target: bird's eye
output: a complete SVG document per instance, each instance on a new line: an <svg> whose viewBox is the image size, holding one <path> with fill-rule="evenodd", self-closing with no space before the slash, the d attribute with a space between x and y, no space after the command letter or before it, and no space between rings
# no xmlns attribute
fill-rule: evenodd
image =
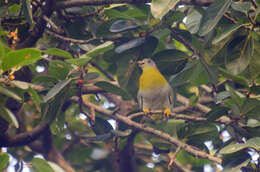
<svg viewBox="0 0 260 172"><path fill-rule="evenodd" d="M148 63L151 63L151 60L148 60Z"/></svg>

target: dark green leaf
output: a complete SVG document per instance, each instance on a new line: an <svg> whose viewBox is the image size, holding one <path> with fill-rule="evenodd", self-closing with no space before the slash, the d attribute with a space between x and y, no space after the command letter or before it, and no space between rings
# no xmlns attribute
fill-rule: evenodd
<svg viewBox="0 0 260 172"><path fill-rule="evenodd" d="M167 14L169 10L173 9L175 6L179 1L180 0L152 0L151 7L151 12L154 17L157 18L161 19L163 16Z"/></svg>
<svg viewBox="0 0 260 172"><path fill-rule="evenodd" d="M227 78L227 79L231 79L232 81L240 84L246 87L248 87L248 82L246 78L244 76L240 75L233 75L229 73L225 70L223 68L219 68L219 70L223 76Z"/></svg>
<svg viewBox="0 0 260 172"><path fill-rule="evenodd" d="M142 53L143 57L148 57L150 58L156 49L158 45L158 41L159 42L157 38L153 36L148 36L150 37L146 37L145 41L142 46L141 49L142 49Z"/></svg>
<svg viewBox="0 0 260 172"><path fill-rule="evenodd" d="M231 35L234 31L238 30L241 26L242 25L235 24L233 25L229 25L226 27L225 27L223 31L222 31L213 39L212 44L216 44L218 43L227 37Z"/></svg>
<svg viewBox="0 0 260 172"><path fill-rule="evenodd" d="M0 153L0 170L4 170L4 168L8 165L9 159L9 155L6 153Z"/></svg>
<svg viewBox="0 0 260 172"><path fill-rule="evenodd" d="M108 133L112 130L113 130L113 128L110 123L106 120L102 119L104 118L96 117L95 119L95 123L92 127L92 128L96 135L100 135Z"/></svg>
<svg viewBox="0 0 260 172"><path fill-rule="evenodd" d="M214 108L209 112L205 115L207 117L208 121L212 122L213 121L219 118L220 117L228 114L229 108L225 107L218 106L220 107L216 107Z"/></svg>
<svg viewBox="0 0 260 172"><path fill-rule="evenodd" d="M122 96L123 99L126 100L130 100L132 97L125 91L121 88L108 82L102 81L98 81L100 82L96 82L95 85L103 89L108 92L110 92L114 94Z"/></svg>
<svg viewBox="0 0 260 172"><path fill-rule="evenodd" d="M183 167L184 166L188 164L192 164L193 167L201 167L207 164L208 164L212 163L210 161L206 159L202 159L195 157L195 156L188 153L183 150L182 150L177 154L176 158L182 165L183 163Z"/></svg>
<svg viewBox="0 0 260 172"><path fill-rule="evenodd" d="M226 56L226 67L230 73L234 74L235 75L239 74L244 71L249 64L250 61L254 51L254 43L253 39L249 34L247 37L243 36L242 37L238 37L232 40L228 47L228 52Z"/></svg>
<svg viewBox="0 0 260 172"><path fill-rule="evenodd" d="M207 63L204 59L205 58L200 58L200 61L204 70L204 72L205 72L207 76L209 81L213 84L217 84L218 80L216 69L217 68L215 68L212 66L211 66L208 64Z"/></svg>
<svg viewBox="0 0 260 172"><path fill-rule="evenodd" d="M187 63L188 57L184 52L177 50L165 50L157 53L151 58L156 62L157 66L162 73L162 74L167 75L171 75L175 74L180 71L184 68L186 63Z"/></svg>
<svg viewBox="0 0 260 172"><path fill-rule="evenodd" d="M17 50L9 52L8 52L3 60L2 66L4 71L11 69L13 67L15 67L22 66L20 67L34 63L40 59L41 57L41 53L39 50L32 48L26 48L24 49Z"/></svg>
<svg viewBox="0 0 260 172"><path fill-rule="evenodd" d="M121 32L127 30L133 29L138 27L139 25L132 21L128 20L118 20L112 24L109 30L111 31L109 32Z"/></svg>
<svg viewBox="0 0 260 172"><path fill-rule="evenodd" d="M3 59L5 55L5 51L3 43L0 41L0 67L1 65L2 59Z"/></svg>
<svg viewBox="0 0 260 172"><path fill-rule="evenodd" d="M174 11L170 11L165 17L166 22L165 20L165 22L169 25L171 25L175 22L182 22L184 17L185 17L184 13L180 11L176 11L176 10Z"/></svg>
<svg viewBox="0 0 260 172"><path fill-rule="evenodd" d="M202 17L199 30L199 35L203 36L210 32L218 23L219 21L226 12L231 4L232 1L230 0L216 0L208 7Z"/></svg>
<svg viewBox="0 0 260 172"><path fill-rule="evenodd" d="M53 98L55 96L66 86L70 83L71 79L66 79L68 80L63 80L56 84L47 94L43 99L44 102L46 102Z"/></svg>
<svg viewBox="0 0 260 172"><path fill-rule="evenodd" d="M42 52L53 56L57 56L67 58L72 58L72 55L68 52L61 49L55 48L49 48L51 49L43 50L42 51Z"/></svg>
<svg viewBox="0 0 260 172"><path fill-rule="evenodd" d="M55 172L51 167L46 160L38 158L33 158L32 160L32 164L33 166L37 171L38 172Z"/></svg>
<svg viewBox="0 0 260 172"><path fill-rule="evenodd" d="M50 75L58 79L58 80L62 80L66 79L67 76L70 70L70 65L62 61L58 60L54 60L50 62L49 65L48 71L50 72Z"/></svg>

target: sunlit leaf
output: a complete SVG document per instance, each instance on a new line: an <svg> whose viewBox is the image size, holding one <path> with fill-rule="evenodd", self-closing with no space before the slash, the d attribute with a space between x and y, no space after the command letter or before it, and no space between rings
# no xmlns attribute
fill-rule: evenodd
<svg viewBox="0 0 260 172"><path fill-rule="evenodd" d="M19 128L19 124L15 116L10 110L5 107L0 106L0 116L6 120L9 124L11 124L17 128Z"/></svg>
<svg viewBox="0 0 260 172"><path fill-rule="evenodd" d="M37 61L41 58L41 53L39 50L32 48L27 48L23 49L17 50L9 52L8 52L3 60L2 65L4 71L11 69L13 67L23 66L35 63Z"/></svg>
<svg viewBox="0 0 260 172"><path fill-rule="evenodd" d="M67 63L74 64L74 65L81 66L87 64L91 59L91 57L87 56L86 57L84 56L82 57L73 59L69 59L65 60Z"/></svg>
<svg viewBox="0 0 260 172"><path fill-rule="evenodd" d="M86 56L94 57L95 56L110 50L114 48L114 43L112 41L108 41L96 47L90 51L86 53Z"/></svg>
<svg viewBox="0 0 260 172"><path fill-rule="evenodd" d="M58 79L61 80L67 79L66 78L70 70L70 65L62 61L58 60L52 60L49 64L49 66L48 71L49 71L51 76L53 76Z"/></svg>
<svg viewBox="0 0 260 172"><path fill-rule="evenodd" d="M9 155L6 153L0 153L0 170L4 170L4 169L7 165L9 161Z"/></svg>
<svg viewBox="0 0 260 172"><path fill-rule="evenodd" d="M57 56L67 58L72 58L72 55L68 52L61 49L55 48L49 48L51 49L43 50L42 51L42 52L53 56Z"/></svg>
<svg viewBox="0 0 260 172"><path fill-rule="evenodd" d="M37 169L37 172L55 172L48 163L49 162L43 159L37 158L33 158L32 161L31 161L34 168Z"/></svg>
<svg viewBox="0 0 260 172"><path fill-rule="evenodd" d="M2 94L12 98L20 102L22 101L22 98L13 92L8 89L5 88L0 86L0 94Z"/></svg>
<svg viewBox="0 0 260 172"><path fill-rule="evenodd" d="M152 0L151 7L151 12L154 17L157 18L161 19L164 15L168 13L168 11L174 8L175 6L179 1L180 0Z"/></svg>

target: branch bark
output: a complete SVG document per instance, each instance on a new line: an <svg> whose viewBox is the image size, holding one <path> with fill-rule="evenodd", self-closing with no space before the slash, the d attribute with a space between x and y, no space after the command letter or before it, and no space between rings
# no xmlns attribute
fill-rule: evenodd
<svg viewBox="0 0 260 172"><path fill-rule="evenodd" d="M208 159L217 163L221 163L222 162L221 158L213 156L197 148L187 144L183 143L182 142L166 133L163 132L144 125L139 123L135 122L128 118L119 114L120 113L115 113L98 106L87 101L84 101L84 103L87 107L92 108L93 108L97 111L105 115L116 120L124 123L129 126L149 134L155 135L156 136L173 144L178 146L188 152L198 157Z"/></svg>

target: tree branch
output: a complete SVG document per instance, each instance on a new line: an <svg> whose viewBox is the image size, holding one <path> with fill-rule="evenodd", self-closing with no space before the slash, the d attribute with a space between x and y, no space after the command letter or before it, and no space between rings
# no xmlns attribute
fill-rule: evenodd
<svg viewBox="0 0 260 172"><path fill-rule="evenodd" d="M211 155L206 153L207 152L202 151L197 148L184 143L166 133L163 132L143 125L139 123L135 122L128 118L119 114L120 113L115 113L98 106L87 101L84 101L84 103L87 107L92 108L104 115L114 119L118 121L122 122L129 126L150 134L154 135L163 139L173 144L178 146L188 152L196 156L201 158L205 158L215 162L220 163L222 162L221 158L215 157Z"/></svg>
<svg viewBox="0 0 260 172"><path fill-rule="evenodd" d="M0 147L12 147L28 145L29 144L41 136L42 133L48 128L48 124L46 123L42 123L30 131L21 133L14 136L7 135L6 133L3 135L0 134Z"/></svg>

